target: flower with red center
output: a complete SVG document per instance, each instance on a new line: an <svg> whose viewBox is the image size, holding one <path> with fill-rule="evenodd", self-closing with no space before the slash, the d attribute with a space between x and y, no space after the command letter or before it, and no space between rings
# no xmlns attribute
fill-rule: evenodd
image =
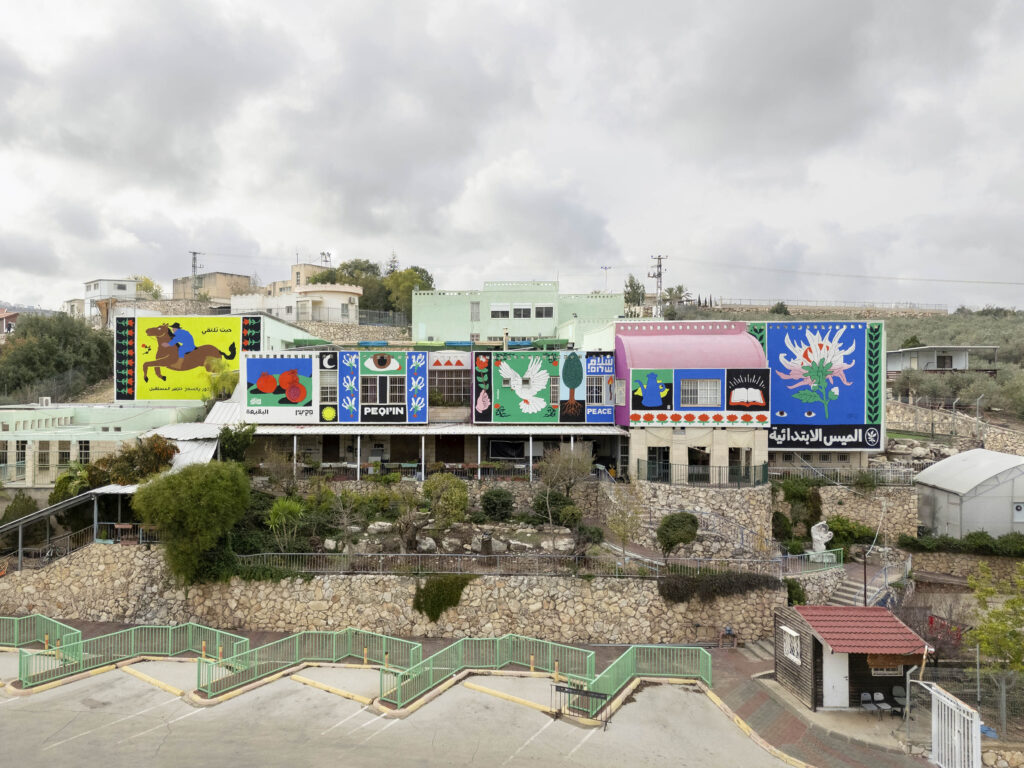
<svg viewBox="0 0 1024 768"><path fill-rule="evenodd" d="M742 414L741 419L745 422L749 422L752 420L752 416L749 414Z"/></svg>
<svg viewBox="0 0 1024 768"><path fill-rule="evenodd" d="M709 421L710 416L709 418L708 414L704 413L699 415L698 420L702 421L700 422L705 422Z"/></svg>
<svg viewBox="0 0 1024 768"><path fill-rule="evenodd" d="M728 421L733 422L737 421L738 417L734 414L730 414L726 417Z"/></svg>
<svg viewBox="0 0 1024 768"><path fill-rule="evenodd" d="M657 414L657 420L660 421L665 421L669 418L668 417L665 413L661 413Z"/></svg>
<svg viewBox="0 0 1024 768"><path fill-rule="evenodd" d="M695 419L695 415L691 413L687 413L683 418L687 421L692 423Z"/></svg>
<svg viewBox="0 0 1024 768"><path fill-rule="evenodd" d="M653 420L654 418L653 414L649 413L647 413L643 415L643 420L649 422Z"/></svg>
<svg viewBox="0 0 1024 768"><path fill-rule="evenodd" d="M633 421L640 421L641 417L640 414L635 413L630 415L630 420Z"/></svg>
<svg viewBox="0 0 1024 768"><path fill-rule="evenodd" d="M682 416L681 415L677 413L673 413L670 418L673 422L677 422L681 420Z"/></svg>
<svg viewBox="0 0 1024 768"><path fill-rule="evenodd" d="M716 414L712 417L715 422L720 422L723 420L723 416L720 414Z"/></svg>
<svg viewBox="0 0 1024 768"><path fill-rule="evenodd" d="M482 356L477 356L476 361L476 367L481 370L486 369L488 365L488 361L486 357Z"/></svg>
<svg viewBox="0 0 1024 768"><path fill-rule="evenodd" d="M768 418L767 415L763 414L758 414L756 417L757 421L762 422L766 422Z"/></svg>

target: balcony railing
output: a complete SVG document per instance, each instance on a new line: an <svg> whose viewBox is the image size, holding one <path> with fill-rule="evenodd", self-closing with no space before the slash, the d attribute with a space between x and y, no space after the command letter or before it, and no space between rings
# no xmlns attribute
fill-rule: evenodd
<svg viewBox="0 0 1024 768"><path fill-rule="evenodd" d="M645 481L677 485L688 485L714 487L732 487L739 488L763 485L769 481L767 464L726 466L692 465L683 465L637 460L637 478Z"/></svg>
<svg viewBox="0 0 1024 768"><path fill-rule="evenodd" d="M827 482L844 485L855 485L872 482L876 485L896 486L913 484L913 479L919 470L911 467L889 466L872 466L863 468L847 467L801 466L769 465L769 479L779 480L791 477L821 479Z"/></svg>

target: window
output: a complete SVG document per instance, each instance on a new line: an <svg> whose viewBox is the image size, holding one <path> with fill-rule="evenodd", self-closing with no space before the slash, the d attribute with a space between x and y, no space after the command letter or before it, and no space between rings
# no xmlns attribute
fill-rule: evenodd
<svg viewBox="0 0 1024 768"><path fill-rule="evenodd" d="M507 304L490 304L490 317L493 319L510 318L510 306Z"/></svg>
<svg viewBox="0 0 1024 768"><path fill-rule="evenodd" d="M903 665L888 667L872 667L871 670L872 676L902 677L903 673Z"/></svg>
<svg viewBox="0 0 1024 768"><path fill-rule="evenodd" d="M320 372L320 400L322 404L328 402L333 403L338 402L338 370L324 370Z"/></svg>
<svg viewBox="0 0 1024 768"><path fill-rule="evenodd" d="M393 404L404 404L406 400L406 386L405 378L401 376L384 377L388 380L388 403Z"/></svg>
<svg viewBox="0 0 1024 768"><path fill-rule="evenodd" d="M557 404L560 400L560 378L556 376L551 376L549 380L549 404Z"/></svg>
<svg viewBox="0 0 1024 768"><path fill-rule="evenodd" d="M70 441L58 441L58 468L65 468L70 464L71 452Z"/></svg>
<svg viewBox="0 0 1024 768"><path fill-rule="evenodd" d="M848 463L850 459L849 453L837 453L836 458L837 462L844 463Z"/></svg>
<svg viewBox="0 0 1024 768"><path fill-rule="evenodd" d="M90 463L90 441L78 441L78 461L81 463Z"/></svg>
<svg viewBox="0 0 1024 768"><path fill-rule="evenodd" d="M794 454L790 453L783 453L782 456L782 461L786 463L792 463L794 459Z"/></svg>
<svg viewBox="0 0 1024 768"><path fill-rule="evenodd" d="M939 354L936 358L936 368L945 370L953 368L953 360L952 355L945 355Z"/></svg>
<svg viewBox="0 0 1024 768"><path fill-rule="evenodd" d="M586 385L586 396L588 404L601 405L605 404L605 397L606 389L604 385L605 380L605 376L587 376Z"/></svg>
<svg viewBox="0 0 1024 768"><path fill-rule="evenodd" d="M26 461L27 445L27 441L23 440L18 440L15 444L15 460L16 464L22 464Z"/></svg>
<svg viewBox="0 0 1024 768"><path fill-rule="evenodd" d="M553 305L537 305L534 310L534 316L537 318L553 318Z"/></svg>
<svg viewBox="0 0 1024 768"><path fill-rule="evenodd" d="M50 468L50 445L49 441L41 441L38 443L37 454L37 463L39 471L48 471Z"/></svg>
<svg viewBox="0 0 1024 768"><path fill-rule="evenodd" d="M806 454L801 454L801 460L808 463L812 462L813 458L813 454L804 453Z"/></svg>
<svg viewBox="0 0 1024 768"><path fill-rule="evenodd" d="M470 322L478 322L480 319L480 301L474 301L470 303Z"/></svg>
<svg viewBox="0 0 1024 768"><path fill-rule="evenodd" d="M297 286L301 285L301 277L299 272L297 271L295 274L295 285Z"/></svg>
<svg viewBox="0 0 1024 768"><path fill-rule="evenodd" d="M786 626L780 626L782 633L783 651L785 656L796 664L801 664L801 645L799 633Z"/></svg>
<svg viewBox="0 0 1024 768"><path fill-rule="evenodd" d="M831 461L831 455L827 453L823 453L819 455L819 461L821 464L830 463Z"/></svg>
<svg viewBox="0 0 1024 768"><path fill-rule="evenodd" d="M531 316L531 306L528 304L515 304L513 307L513 317L520 319L529 319Z"/></svg>
<svg viewBox="0 0 1024 768"><path fill-rule="evenodd" d="M360 379L361 399L362 404L378 404L378 377L372 376L365 376Z"/></svg>
<svg viewBox="0 0 1024 768"><path fill-rule="evenodd" d="M473 342L479 342L480 340L480 334L478 333L471 333L470 336L470 341Z"/></svg>
<svg viewBox="0 0 1024 768"><path fill-rule="evenodd" d="M0 441L0 466L5 466L8 462L8 456L7 445L6 441Z"/></svg>
<svg viewBox="0 0 1024 768"><path fill-rule="evenodd" d="M287 315L291 315L293 311L293 306L289 306L285 308L285 311Z"/></svg>
<svg viewBox="0 0 1024 768"><path fill-rule="evenodd" d="M122 291L126 291L126 284L122 283L116 283L115 286L115 290Z"/></svg>
<svg viewBox="0 0 1024 768"><path fill-rule="evenodd" d="M430 370L428 376L429 382L430 402L445 406L470 406L472 399L472 371L467 369L457 370L442 370Z"/></svg>
<svg viewBox="0 0 1024 768"><path fill-rule="evenodd" d="M721 405L721 382L716 379L685 379L680 382L679 402L681 407L716 407Z"/></svg>

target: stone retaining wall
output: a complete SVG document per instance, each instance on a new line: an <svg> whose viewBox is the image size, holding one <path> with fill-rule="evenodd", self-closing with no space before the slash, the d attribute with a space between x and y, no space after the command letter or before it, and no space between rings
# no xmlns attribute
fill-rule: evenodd
<svg viewBox="0 0 1024 768"><path fill-rule="evenodd" d="M791 578L801 583L807 595L807 605L825 605L843 582L846 574L845 569L838 567L827 570L803 574L785 575L785 578Z"/></svg>
<svg viewBox="0 0 1024 768"><path fill-rule="evenodd" d="M307 321L294 323L309 332L311 336L337 343L349 343L361 341L376 341L383 340L391 342L411 342L409 327L403 326L363 325L352 323L331 323L315 321Z"/></svg>
<svg viewBox="0 0 1024 768"><path fill-rule="evenodd" d="M875 529L882 519L880 538L884 535L890 544L895 545L900 534L904 534L916 537L918 522L916 489L912 486L901 486L879 487L867 492L844 486L823 486L818 489L822 502L822 519L826 520L830 517L838 515ZM885 514L883 519L883 501Z"/></svg>
<svg viewBox="0 0 1024 768"><path fill-rule="evenodd" d="M1020 745L1020 748L1015 749L1011 747L998 749L987 746L983 746L982 755L982 761L985 766L992 766L996 768L1018 768L1024 765L1024 745Z"/></svg>
<svg viewBox="0 0 1024 768"><path fill-rule="evenodd" d="M1024 455L1024 432L994 426L961 413L954 416L952 412L929 409L897 401L891 400L886 403L886 429L898 431L903 430L921 432L934 432L938 434L954 434L958 435L957 446L961 450L976 447L979 439L985 449L1018 455Z"/></svg>
<svg viewBox="0 0 1024 768"><path fill-rule="evenodd" d="M17 572L0 579L0 615L21 615L36 611L56 618L158 624L194 621L220 628L278 631L342 629L351 626L393 635L437 637L496 636L513 632L558 642L609 643L686 643L708 636L707 627L718 629L730 624L745 642L772 636L774 609L786 605L786 590L760 590L711 602L669 603L660 598L655 580L531 576L479 577L464 589L460 605L445 612L436 624L412 609L417 578L392 575L329 576L271 582L245 582L234 578L230 583L193 586L187 593L172 584L159 546L150 551L140 547L93 544L39 571Z"/></svg>
<svg viewBox="0 0 1024 768"><path fill-rule="evenodd" d="M648 522L656 528L658 521L667 514L682 511L714 513L726 517L749 530L764 537L771 538L771 494L769 485L741 489L731 488L712 488L689 485L673 485L638 481L643 496L644 507L649 513Z"/></svg>
<svg viewBox="0 0 1024 768"><path fill-rule="evenodd" d="M999 580L1009 579L1017 567L1023 560L1019 558L992 556L983 556L957 553L935 552L912 552L913 564L913 571L925 571L946 574L964 578L978 573L978 565L983 562L988 564L995 578Z"/></svg>

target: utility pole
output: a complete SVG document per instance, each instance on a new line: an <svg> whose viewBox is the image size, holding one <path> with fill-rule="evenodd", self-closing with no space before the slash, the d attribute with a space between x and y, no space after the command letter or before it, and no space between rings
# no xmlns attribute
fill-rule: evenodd
<svg viewBox="0 0 1024 768"><path fill-rule="evenodd" d="M600 269L604 270L605 278L605 292L607 292L608 286L608 271L613 268L610 266L601 266Z"/></svg>
<svg viewBox="0 0 1024 768"><path fill-rule="evenodd" d="M656 279L657 303L657 316L662 316L663 312L662 307L663 269L662 262L668 259L668 256L664 256L659 254L649 257L656 260L656 266L653 271L649 272L647 276Z"/></svg>
<svg viewBox="0 0 1024 768"><path fill-rule="evenodd" d="M195 301L198 297L198 270L205 267L198 263L198 255L204 255L200 252L194 251L189 251L192 258L192 297Z"/></svg>

